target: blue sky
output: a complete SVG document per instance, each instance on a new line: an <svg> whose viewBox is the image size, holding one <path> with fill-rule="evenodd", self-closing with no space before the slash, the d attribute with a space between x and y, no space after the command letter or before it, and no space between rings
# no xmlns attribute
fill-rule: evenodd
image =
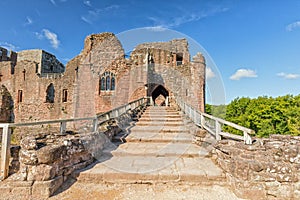
<svg viewBox="0 0 300 200"><path fill-rule="evenodd" d="M0 12L2 17L0 33L0 45L18 51L36 48L45 50L57 56L60 61L64 63L79 54L83 47L84 38L88 35L93 33L108 32L121 33L128 30L144 27L152 28L157 31L168 29L174 30L188 36L199 43L209 54L214 62L208 64L208 84L210 93L217 93L212 84L222 81L224 90L224 100L212 100L209 93L206 100L210 103L227 103L237 97L245 96L254 97L265 95L274 96L289 94L300 95L300 1L294 0L283 1L275 0L213 0L159 1L125 0L119 1L93 0L0 0Z"/></svg>

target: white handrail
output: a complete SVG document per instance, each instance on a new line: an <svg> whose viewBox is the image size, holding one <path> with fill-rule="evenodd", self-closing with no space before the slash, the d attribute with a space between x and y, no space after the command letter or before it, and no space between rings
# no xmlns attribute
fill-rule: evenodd
<svg viewBox="0 0 300 200"><path fill-rule="evenodd" d="M205 129L210 133L215 136L216 140L221 140L223 135L223 137L225 137L237 140L243 140L245 144L252 144L252 139L250 135L255 133L254 131L248 128L239 125L211 115L199 111L179 98L175 98L176 101L182 111L197 125ZM221 128L223 124L230 126L234 128L243 132L243 136L241 136L229 133L222 132L222 128ZM213 128L208 125L207 126L207 121L204 119L207 118L215 121L215 127ZM197 119L200 119L200 124L199 122Z"/></svg>

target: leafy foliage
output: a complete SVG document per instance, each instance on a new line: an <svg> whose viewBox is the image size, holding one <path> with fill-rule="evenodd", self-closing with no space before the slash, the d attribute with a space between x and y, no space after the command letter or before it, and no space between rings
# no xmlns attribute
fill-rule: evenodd
<svg viewBox="0 0 300 200"><path fill-rule="evenodd" d="M225 119L226 115L226 105L214 105L206 104L205 107L206 105L205 110L206 108L206 113L214 116L220 118Z"/></svg>
<svg viewBox="0 0 300 200"><path fill-rule="evenodd" d="M300 135L300 95L297 96L288 95L275 98L264 96L253 99L248 98L244 97L235 99L227 106L226 111L226 120L227 120L254 130L257 136L262 137L266 137L272 134L285 134ZM222 129L231 133L241 134L234 129L227 126Z"/></svg>

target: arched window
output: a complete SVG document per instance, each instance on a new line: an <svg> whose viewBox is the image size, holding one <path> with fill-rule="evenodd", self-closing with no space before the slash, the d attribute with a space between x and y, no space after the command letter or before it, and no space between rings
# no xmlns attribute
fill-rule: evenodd
<svg viewBox="0 0 300 200"><path fill-rule="evenodd" d="M106 90L110 90L111 88L110 80L110 76L107 76L106 79Z"/></svg>
<svg viewBox="0 0 300 200"><path fill-rule="evenodd" d="M115 77L111 77L111 90L115 90Z"/></svg>
<svg viewBox="0 0 300 200"><path fill-rule="evenodd" d="M115 79L115 75L113 73L109 72L105 72L101 77L100 82L100 87L101 91L106 91L115 90L115 81L116 83Z"/></svg>
<svg viewBox="0 0 300 200"><path fill-rule="evenodd" d="M47 87L46 94L46 103L54 103L55 91L53 83L52 83Z"/></svg>

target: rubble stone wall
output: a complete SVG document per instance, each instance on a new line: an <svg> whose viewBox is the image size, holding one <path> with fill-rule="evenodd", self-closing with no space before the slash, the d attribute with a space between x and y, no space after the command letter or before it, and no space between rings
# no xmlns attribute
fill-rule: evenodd
<svg viewBox="0 0 300 200"><path fill-rule="evenodd" d="M280 135L273 135L269 138L263 139L259 139L252 145L246 145L240 142L229 140L225 140L218 142L216 146L217 162L221 168L225 171L230 184L235 193L240 197L248 199L300 199L300 136L296 137Z"/></svg>

